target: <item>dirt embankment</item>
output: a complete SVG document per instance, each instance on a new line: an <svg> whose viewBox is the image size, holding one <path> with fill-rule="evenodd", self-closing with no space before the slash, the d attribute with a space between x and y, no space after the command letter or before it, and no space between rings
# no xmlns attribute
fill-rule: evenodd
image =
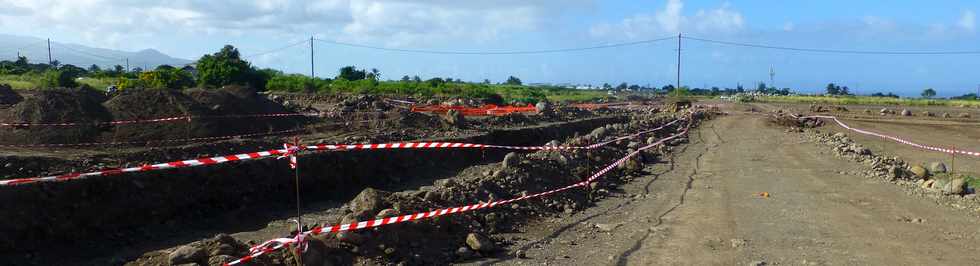
<svg viewBox="0 0 980 266"><path fill-rule="evenodd" d="M273 119L250 119L244 124L240 119L206 118L225 115L281 113L292 112L288 108L257 94L252 89L230 86L215 90L194 90L184 91L162 90L127 90L110 99L98 92L86 89L55 89L39 91L7 108L0 109L0 121L11 123L81 123L77 126L29 126L0 128L0 144L37 144L136 141L218 136L272 131L293 128L308 121L296 117ZM115 125L95 124L100 122L178 117L184 116L203 117L184 121Z"/></svg>
<svg viewBox="0 0 980 266"><path fill-rule="evenodd" d="M303 261L308 265L388 264L423 265L442 265L481 257L498 255L508 243L493 239L493 234L520 231L527 222L560 214L576 212L591 206L593 202L607 196L616 184L624 183L646 163L656 162L658 156L669 150L662 147L646 151L611 172L584 191L580 188L543 198L495 208L491 211L477 211L366 230L317 236L310 240L310 249L303 255ZM513 153L504 157L501 163L475 166L467 168L454 177L436 180L416 189L401 187L362 190L351 202L340 207L342 215L336 219L316 220L329 225L402 215L467 204L506 199L557 188L581 181L600 168L642 145L659 140L654 135L661 137L675 134L683 122L673 127L640 139L627 140L595 150L578 150L570 152L552 152L544 151L527 154ZM148 253L129 264L134 265L166 264L180 250L203 250L204 256L198 256L189 261L216 265L246 254L244 249L223 251L212 248L214 240L205 240L188 245ZM635 117L626 123L605 125L580 136L549 144L582 145L664 124L672 118L661 116ZM283 250L253 260L255 265L293 265L293 258ZM686 137L670 142L675 145L685 142Z"/></svg>
<svg viewBox="0 0 980 266"><path fill-rule="evenodd" d="M161 241L186 236L188 231L197 232L212 230L237 230L262 226L269 218L269 210L288 208L292 202L292 174L284 161L262 160L260 161L97 178L69 182L0 188L0 217L4 217L5 223L0 224L0 234L5 236L0 242L0 256L10 259L26 260L64 254L112 253L112 247L131 243ZM495 150L398 150L369 152L331 152L310 154L302 157L301 162L304 203L348 199L365 187L390 188L456 171L467 165L502 159L505 153ZM550 140L568 137L606 124L626 121L625 116L586 119L560 124L554 124L510 130L499 130L463 139L445 139L451 141L523 145L539 145Z"/></svg>

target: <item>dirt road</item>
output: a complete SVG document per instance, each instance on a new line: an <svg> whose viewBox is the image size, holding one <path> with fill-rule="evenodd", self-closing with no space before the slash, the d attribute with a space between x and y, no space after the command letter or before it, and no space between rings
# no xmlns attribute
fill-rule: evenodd
<svg viewBox="0 0 980 266"><path fill-rule="evenodd" d="M875 182L860 176L840 173L860 172L863 166L834 157L826 148L805 142L798 136L768 125L762 117L736 114L708 122L691 134L691 143L666 163L650 167L647 174L615 191L611 199L600 201L597 206L571 216L542 221L526 228L523 232L503 236L514 244L509 247L511 255L469 263L475 265L496 263L508 265L755 265L763 262L769 265L974 265L978 251L978 220L965 214L951 211L928 201L908 196L897 186ZM760 192L769 192L769 198L759 196Z"/></svg>

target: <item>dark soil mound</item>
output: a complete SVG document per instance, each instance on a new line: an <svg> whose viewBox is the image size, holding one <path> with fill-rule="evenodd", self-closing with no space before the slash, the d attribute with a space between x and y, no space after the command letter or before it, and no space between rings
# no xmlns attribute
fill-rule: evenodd
<svg viewBox="0 0 980 266"><path fill-rule="evenodd" d="M435 116L430 115L426 114L408 111L399 111L399 124L406 127L425 128L442 128L443 126L441 119Z"/></svg>
<svg viewBox="0 0 980 266"><path fill-rule="evenodd" d="M115 120L135 120L191 116L208 116L213 114L210 109L179 91L151 89L130 89L122 92L117 96L105 103L106 108L112 113ZM183 138L195 136L210 136L216 134L216 129L208 124L208 120L181 120L172 122L128 124L118 125L106 133L108 141L117 140L135 141Z"/></svg>
<svg viewBox="0 0 980 266"><path fill-rule="evenodd" d="M16 123L61 123L68 122L88 124L68 127L40 126L0 128L0 144L26 144L143 141L265 133L299 127L312 118L302 117L251 117L247 115L278 113L291 113L289 109L258 94L253 90L240 87L225 87L217 90L192 90L185 92L172 90L130 89L107 101L101 93L88 89L60 89L37 91L6 110L0 111L0 121ZM164 122L128 123L113 125L94 125L98 122L142 120L174 117L191 118Z"/></svg>
<svg viewBox="0 0 980 266"><path fill-rule="evenodd" d="M237 86L226 86L216 90L193 89L186 92L188 96L208 109L212 114L220 116L225 115L240 115L282 113L290 113L295 111L256 93L255 89ZM232 117L206 118L216 132L222 135L253 133L291 129L309 121L309 118L296 116L294 117L261 117L239 118Z"/></svg>
<svg viewBox="0 0 980 266"><path fill-rule="evenodd" d="M64 89L60 88L41 91L34 97L28 98L16 104L5 112L0 114L0 121L18 123L86 123L103 122L112 120L111 115L100 103L105 99L97 92L86 89ZM93 125L82 125L70 127L61 127L43 126L8 128L0 129L0 138L6 143L64 143L94 141L98 138L101 127Z"/></svg>
<svg viewBox="0 0 980 266"><path fill-rule="evenodd" d="M12 105L17 103L23 100L23 97L18 94L14 91L10 85L4 84L0 84L0 105Z"/></svg>

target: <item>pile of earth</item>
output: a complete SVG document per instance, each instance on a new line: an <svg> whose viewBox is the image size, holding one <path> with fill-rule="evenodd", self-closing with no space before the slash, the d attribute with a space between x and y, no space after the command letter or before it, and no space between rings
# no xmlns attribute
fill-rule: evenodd
<svg viewBox="0 0 980 266"><path fill-rule="evenodd" d="M980 180L971 175L963 173L948 173L945 165L941 162L932 162L928 167L908 163L896 157L887 157L873 152L869 149L857 143L842 133L825 133L814 130L806 130L804 135L815 142L830 147L836 156L852 161L864 164L872 168L863 173L865 176L886 182L897 184L907 190L908 194L931 199L942 205L947 205L957 209L971 210L980 208L980 197L977 197L976 190L980 184Z"/></svg>
<svg viewBox="0 0 980 266"><path fill-rule="evenodd" d="M804 117L799 114L793 114L786 112L782 110L778 110L769 115L769 123L780 126L789 127L792 129L809 128L814 128L822 126L824 124L823 120L818 118L808 117Z"/></svg>
<svg viewBox="0 0 980 266"><path fill-rule="evenodd" d="M497 207L489 211L475 211L362 230L323 234L307 238L310 244L302 259L306 265L441 265L504 253L509 241L493 237L495 233L519 232L522 225L531 220L570 214L593 205L596 201L608 196L616 187L630 180L643 169L643 164L654 162L672 147L662 147L647 150L634 157L585 188L578 188L545 197ZM501 163L469 167L452 178L436 180L432 186L424 186L416 190L391 192L368 188L342 207L344 215L335 221L325 221L328 225L349 223L430 211L442 208L513 198L557 188L582 181L601 167L661 137L675 134L683 124L679 123L656 134L622 141L595 150L577 150L565 152L543 151L527 154L509 153ZM675 115L659 114L637 117L626 123L609 125L595 129L589 134L564 141L553 140L549 145L586 145L667 123ZM280 250L254 259L253 265L294 265L294 256L287 251ZM139 264L171 258L188 249L184 246L166 250L170 253L149 253L131 263ZM218 255L198 256L194 261L217 265L233 258ZM201 248L208 239L187 246ZM687 138L680 138L669 145L680 145ZM244 252L237 252L235 256L245 256Z"/></svg>
<svg viewBox="0 0 980 266"><path fill-rule="evenodd" d="M294 128L310 120L302 117L236 118L228 116L240 115L294 112L281 104L269 100L250 89L236 86L227 86L216 90L193 89L185 91L142 89L125 90L111 99L96 91L88 89L54 89L41 91L5 110L0 110L0 121L18 123L80 123L84 125L65 127L37 126L0 129L0 139L6 144L74 143L89 142L144 141L261 133ZM123 120L138 120L190 116L195 118L156 123L141 123L110 125L97 125L93 123Z"/></svg>
<svg viewBox="0 0 980 266"><path fill-rule="evenodd" d="M11 105L15 104L23 100L23 97L18 94L14 91L10 85L6 84L0 84L0 106Z"/></svg>
<svg viewBox="0 0 980 266"><path fill-rule="evenodd" d="M33 97L29 97L6 109L0 110L0 121L8 123L60 123L65 122L88 123L90 125L84 125L68 127L54 126L28 127L6 127L0 128L0 138L4 144L47 143L57 143L88 142L97 141L106 127L90 124L96 122L104 122L112 120L112 115L101 103L106 99L103 95L93 90L83 89L56 88L37 92Z"/></svg>

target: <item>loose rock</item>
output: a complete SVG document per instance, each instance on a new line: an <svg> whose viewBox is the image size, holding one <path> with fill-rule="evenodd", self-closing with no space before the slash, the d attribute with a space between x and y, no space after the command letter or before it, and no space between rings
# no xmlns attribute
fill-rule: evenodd
<svg viewBox="0 0 980 266"><path fill-rule="evenodd" d="M466 244L472 249L478 251L488 252L496 249L494 242L488 238L482 235L475 233L471 233L467 235Z"/></svg>
<svg viewBox="0 0 980 266"><path fill-rule="evenodd" d="M207 258L207 253L201 248L189 245L185 245L178 248L174 251L169 254L168 258L171 265L176 265L188 263L199 263L204 262Z"/></svg>
<svg viewBox="0 0 980 266"><path fill-rule="evenodd" d="M389 193L371 188L366 188L359 193L350 203L350 210L354 213L359 213L366 212L375 213L384 208L385 204L384 198L388 196Z"/></svg>
<svg viewBox="0 0 980 266"><path fill-rule="evenodd" d="M465 125L465 118L462 113L456 110L449 110L443 117L447 124L448 124L457 128L463 128Z"/></svg>
<svg viewBox="0 0 980 266"><path fill-rule="evenodd" d="M946 173L947 169L944 163L940 162L934 162L930 164L930 166L929 171L933 174Z"/></svg>
<svg viewBox="0 0 980 266"><path fill-rule="evenodd" d="M944 194L953 195L959 195L963 193L964 192L965 180L962 178L957 178L952 180L943 187L943 192Z"/></svg>
<svg viewBox="0 0 980 266"><path fill-rule="evenodd" d="M514 152L509 152L511 153L506 154L502 163L503 168L508 168L513 167L517 165L520 159L518 154Z"/></svg>
<svg viewBox="0 0 980 266"><path fill-rule="evenodd" d="M915 165L910 168L910 170L914 175L914 176L918 178L923 179L927 178L929 175L928 171L923 167L919 165Z"/></svg>

